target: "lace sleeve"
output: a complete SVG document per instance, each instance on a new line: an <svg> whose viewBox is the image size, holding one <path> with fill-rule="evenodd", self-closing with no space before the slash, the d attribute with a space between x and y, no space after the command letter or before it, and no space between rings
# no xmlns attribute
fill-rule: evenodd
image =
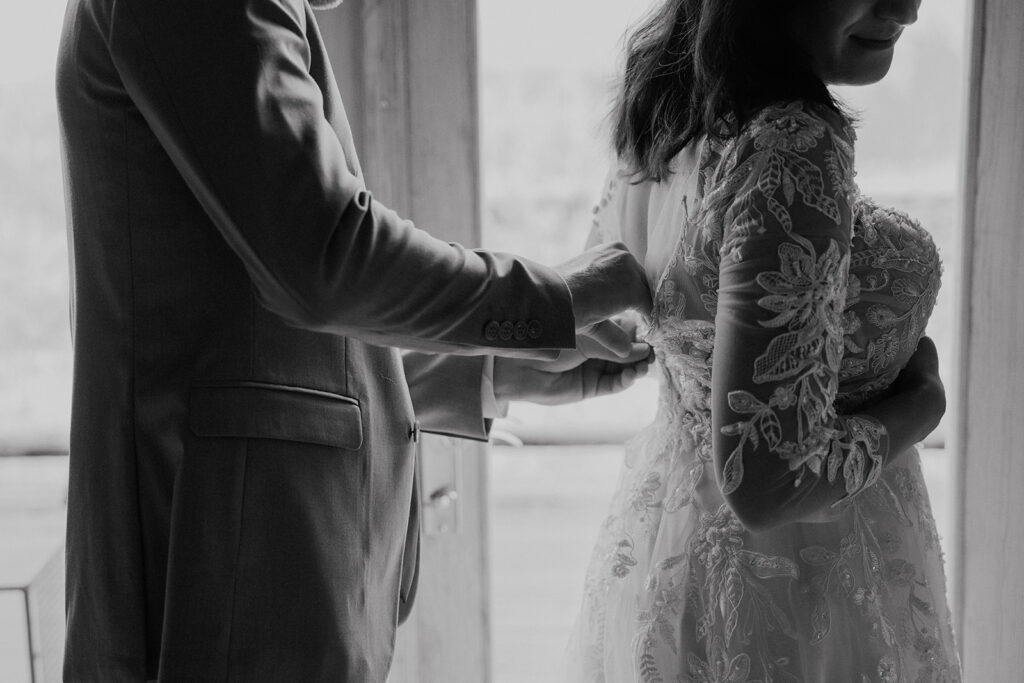
<svg viewBox="0 0 1024 683"><path fill-rule="evenodd" d="M838 416L834 407L843 346L842 320L849 266L852 223L852 135L838 115L798 102L765 110L737 142L735 159L726 179L735 193L723 227L713 374L715 452L722 491L739 517L750 526L771 525L804 519L872 484L880 474L889 441L883 424L867 416Z"/></svg>
<svg viewBox="0 0 1024 683"><path fill-rule="evenodd" d="M586 244L586 248L601 244L621 241L626 244L632 254L642 263L646 252L647 244L647 209L652 183L648 182L636 182L628 169L620 161L612 164L603 184L600 197L593 210L593 219Z"/></svg>

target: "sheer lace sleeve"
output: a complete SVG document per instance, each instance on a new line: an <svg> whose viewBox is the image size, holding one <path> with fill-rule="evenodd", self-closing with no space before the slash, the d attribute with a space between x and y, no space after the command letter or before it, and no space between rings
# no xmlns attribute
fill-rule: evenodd
<svg viewBox="0 0 1024 683"><path fill-rule="evenodd" d="M819 107L798 102L765 110L739 139L726 180L734 197L723 228L713 374L713 412L716 460L722 492L747 526L769 526L807 518L834 503L871 485L880 475L889 441L883 424L865 415L838 416L834 407L843 347L842 319L849 266L852 213L852 135L838 115Z"/></svg>
<svg viewBox="0 0 1024 683"><path fill-rule="evenodd" d="M626 244L631 253L642 263L647 249L647 212L652 183L648 182L636 183L628 170L620 161L612 164L603 184L600 198L593 211L593 220L586 244L587 248L600 244L620 241Z"/></svg>

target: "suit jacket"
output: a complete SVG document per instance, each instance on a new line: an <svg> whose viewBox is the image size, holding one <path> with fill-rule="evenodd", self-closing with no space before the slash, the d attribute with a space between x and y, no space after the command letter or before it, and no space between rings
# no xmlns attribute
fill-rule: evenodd
<svg viewBox="0 0 1024 683"><path fill-rule="evenodd" d="M550 269L511 257L469 250L434 239L374 201L364 186L340 96L310 7L299 0L70 0L58 60L58 96L65 165L73 289L74 373L67 548L66 681L259 682L384 681L403 597L409 599L417 528L412 517L415 420L428 429L483 439L486 431L479 413L480 359L429 356L433 352L572 347L575 336L570 297L564 282ZM418 350L404 367L396 345Z"/></svg>

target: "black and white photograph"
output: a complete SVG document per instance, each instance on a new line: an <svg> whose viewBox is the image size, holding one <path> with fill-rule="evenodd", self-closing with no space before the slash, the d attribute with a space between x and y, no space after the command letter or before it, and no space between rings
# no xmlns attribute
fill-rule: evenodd
<svg viewBox="0 0 1024 683"><path fill-rule="evenodd" d="M0 0L0 380L0 683L1018 683L1024 679L1024 417L1024 2L1002 0Z"/></svg>

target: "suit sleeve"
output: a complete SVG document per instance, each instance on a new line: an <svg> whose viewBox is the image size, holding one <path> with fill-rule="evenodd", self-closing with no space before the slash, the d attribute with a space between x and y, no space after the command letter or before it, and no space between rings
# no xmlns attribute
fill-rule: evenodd
<svg viewBox="0 0 1024 683"><path fill-rule="evenodd" d="M563 280L551 269L511 256L470 250L431 237L372 199L326 116L322 92L310 74L312 55L306 35L311 16L300 0L115 0L109 19L108 46L128 94L223 237L244 262L260 302L296 326L360 338L368 342L433 351L472 353L483 347L534 349L574 347L575 329L570 295ZM529 330L528 335L497 335L495 327L507 322Z"/></svg>
<svg viewBox="0 0 1024 683"><path fill-rule="evenodd" d="M767 526L806 519L871 485L879 476L888 451L888 435L882 423L866 415L838 415L834 407L843 342L842 317L845 304L852 229L852 143L838 117L796 102L785 108L772 108L751 126L751 131L738 142L735 166L729 175L736 196L724 218L712 387L715 459L723 494L744 523Z"/></svg>

